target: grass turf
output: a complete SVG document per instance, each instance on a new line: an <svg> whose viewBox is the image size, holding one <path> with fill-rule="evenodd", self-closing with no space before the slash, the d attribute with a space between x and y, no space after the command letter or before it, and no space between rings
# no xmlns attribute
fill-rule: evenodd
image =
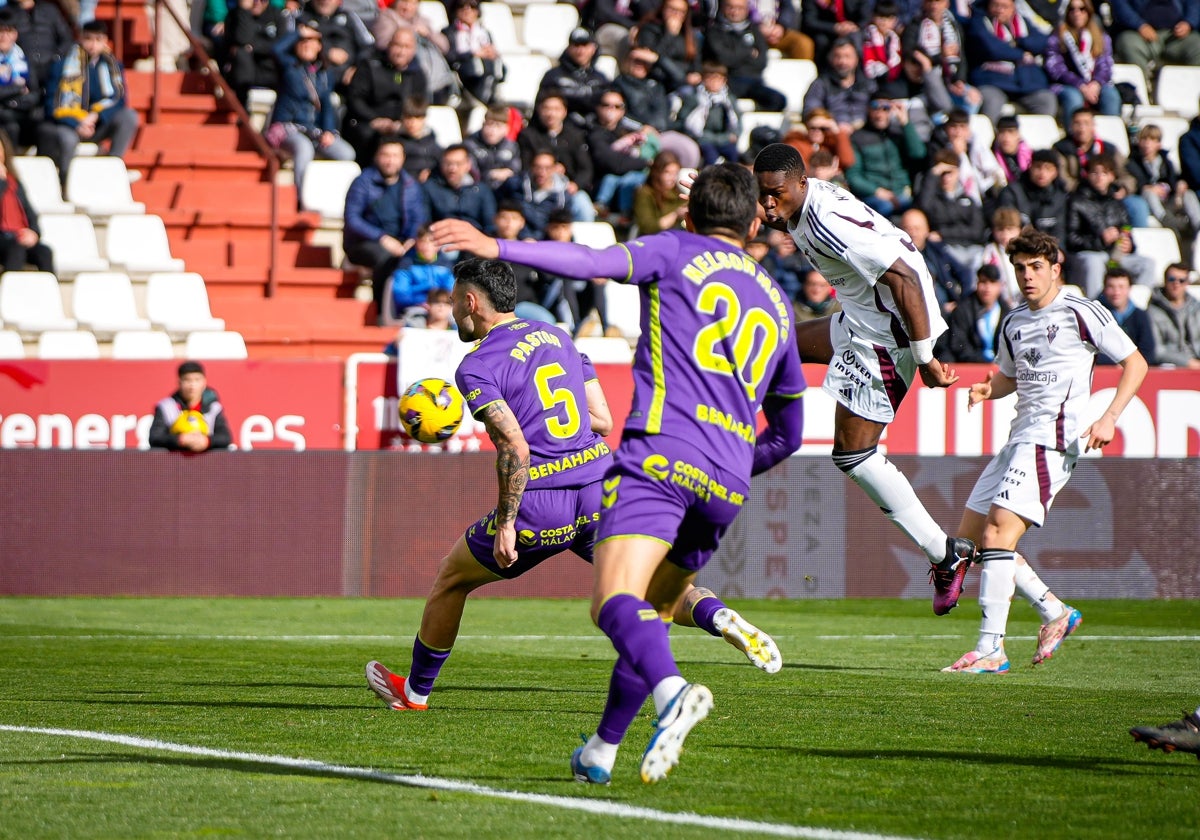
<svg viewBox="0 0 1200 840"><path fill-rule="evenodd" d="M885 600L734 602L744 615L774 635L784 654L784 671L771 677L751 667L735 649L692 628L671 631L683 674L712 688L717 707L689 738L680 766L658 786L641 785L636 768L650 730L649 705L629 734L607 789L573 783L566 762L581 732L592 732L603 705L613 653L577 601L479 599L469 603L460 640L425 713L392 713L366 690L361 668L373 657L404 673L422 603L410 600L6 599L0 605L0 725L109 732L220 750L292 757L621 806L759 821L794 827L938 838L1127 837L1195 838L1200 831L1200 764L1192 755L1151 753L1126 733L1131 725L1164 723L1200 702L1200 602L1080 602L1085 623L1049 663L1032 668L1036 617L1023 603L1014 604L1008 647L1014 670L1006 676L950 675L938 671L974 644L978 607L966 601L950 617L934 619L926 602ZM519 830L529 837L641 837L654 830L676 837L711 837L720 827L662 825L613 813L594 814L458 791L436 790L219 756L195 755L41 734L0 730L0 837L475 837Z"/></svg>

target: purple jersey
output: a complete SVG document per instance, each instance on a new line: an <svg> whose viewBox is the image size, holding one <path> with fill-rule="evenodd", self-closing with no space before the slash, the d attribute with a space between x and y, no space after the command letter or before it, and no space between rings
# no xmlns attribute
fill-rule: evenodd
<svg viewBox="0 0 1200 840"><path fill-rule="evenodd" d="M625 428L682 439L706 454L710 461L738 474L749 475L757 436L757 414L766 395L794 398L802 394L806 385L792 329L794 324L791 303L776 282L740 248L710 237L672 229L625 244L631 260L627 282L641 287L641 334L634 363L635 393Z"/></svg>
<svg viewBox="0 0 1200 840"><path fill-rule="evenodd" d="M597 377L588 357L579 354L567 333L553 325L516 319L496 325L461 362L454 376L472 414L497 401L504 401L515 417L530 448L529 488L579 487L601 479L611 462L611 452L604 439L591 430L585 383Z"/></svg>

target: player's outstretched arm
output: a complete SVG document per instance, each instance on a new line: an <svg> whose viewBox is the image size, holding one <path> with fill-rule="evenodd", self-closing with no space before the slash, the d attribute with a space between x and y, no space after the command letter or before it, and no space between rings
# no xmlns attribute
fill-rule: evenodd
<svg viewBox="0 0 1200 840"><path fill-rule="evenodd" d="M517 561L515 524L524 490L528 482L530 454L528 444L514 415L505 402L498 401L485 406L479 414L497 451L496 467L499 493L495 516L496 534L494 544L494 557L501 568L507 568Z"/></svg>
<svg viewBox="0 0 1200 840"><path fill-rule="evenodd" d="M612 431L614 425L612 416L602 387L598 379L593 379L585 382L585 390L590 421L590 428L599 435L606 436Z"/></svg>
<svg viewBox="0 0 1200 840"><path fill-rule="evenodd" d="M1115 423L1142 384L1148 369L1147 363L1139 351L1135 350L1120 363L1122 371L1114 397L1106 411L1081 434L1081 439L1087 439L1085 450L1099 449L1111 442L1115 434Z"/></svg>
<svg viewBox="0 0 1200 840"><path fill-rule="evenodd" d="M445 219L431 224L431 232L439 248L443 250L467 251L483 259L495 259L499 257L499 245L496 239L488 236L468 222L460 219Z"/></svg>
<svg viewBox="0 0 1200 840"><path fill-rule="evenodd" d="M803 441L804 400L802 394L794 397L767 396L763 401L762 409L767 421L767 428L758 436L753 453L752 475L759 475L794 453Z"/></svg>
<svg viewBox="0 0 1200 840"><path fill-rule="evenodd" d="M958 381L959 377L952 368L942 365L933 355L933 339L925 295L917 273L902 260L896 260L888 270L880 277L879 282L887 286L891 291L911 344L912 351L919 368L922 380L929 387L948 387Z"/></svg>

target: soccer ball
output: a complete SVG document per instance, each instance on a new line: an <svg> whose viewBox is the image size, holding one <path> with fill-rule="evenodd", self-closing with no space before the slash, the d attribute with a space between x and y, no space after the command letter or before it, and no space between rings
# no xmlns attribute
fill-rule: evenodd
<svg viewBox="0 0 1200 840"><path fill-rule="evenodd" d="M410 436L423 443L432 444L447 440L456 432L462 422L464 411L464 401L461 393L453 384L437 378L425 378L410 385L401 398L399 405L399 420Z"/></svg>
<svg viewBox="0 0 1200 840"><path fill-rule="evenodd" d="M197 432L208 435L209 429L206 419L202 413L195 410L187 410L180 414L171 427L170 432L175 435L193 432Z"/></svg>

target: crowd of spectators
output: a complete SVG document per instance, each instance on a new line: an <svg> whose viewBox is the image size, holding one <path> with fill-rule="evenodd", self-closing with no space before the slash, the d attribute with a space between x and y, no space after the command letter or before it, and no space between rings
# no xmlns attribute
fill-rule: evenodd
<svg viewBox="0 0 1200 840"><path fill-rule="evenodd" d="M814 176L834 181L907 229L930 268L947 317L962 304L994 312L979 280L1007 307L1020 296L1002 248L1023 224L1051 232L1063 242L1067 279L1098 300L1114 267L1127 271L1135 285L1161 286L1154 262L1138 252L1130 229L1156 224L1176 232L1186 256L1200 228L1200 121L1181 139L1177 161L1152 119L1130 126L1130 155L1097 134L1095 115L1119 115L1137 94L1113 80L1115 63L1136 64L1152 91L1157 69L1171 63L1200 65L1200 0L1114 0L1099 10L1093 0L806 0L801 11L795 0L579 0L580 21L525 112L497 99L506 60L481 18L480 0L446 0L444 29L422 15L418 0L219 0L207 3L202 33L241 99L257 86L277 91L264 137L292 161L298 186L313 158L356 160L364 170L347 195L345 239L347 258L369 272L380 315L426 306L425 300L384 300L401 272L421 267L417 234L428 223L453 216L498 235L520 217L516 237L563 235L552 220L610 220L622 237L680 226L684 209L673 186L681 170L727 159L750 163L756 147L780 139L800 149ZM103 152L121 155L137 129L136 113L125 106L122 68L110 51L103 23L84 25L58 0L18 0L0 8L0 126L19 148L35 143L56 159L63 174L79 140L99 141ZM836 294L779 236L753 244L802 310L820 314L836 303ZM787 59L811 59L818 68L799 113L782 114L777 128L756 128L746 149L745 111L784 112L790 95L763 80L772 49ZM581 308L603 312L602 290L534 278L526 302L571 322ZM479 105L486 109L482 127L445 149L425 120L430 105L452 105L463 119ZM1012 111L1057 117L1065 136L1050 149L1028 144ZM974 114L990 120L993 140L976 135ZM613 79L597 68L602 55L616 60Z"/></svg>

